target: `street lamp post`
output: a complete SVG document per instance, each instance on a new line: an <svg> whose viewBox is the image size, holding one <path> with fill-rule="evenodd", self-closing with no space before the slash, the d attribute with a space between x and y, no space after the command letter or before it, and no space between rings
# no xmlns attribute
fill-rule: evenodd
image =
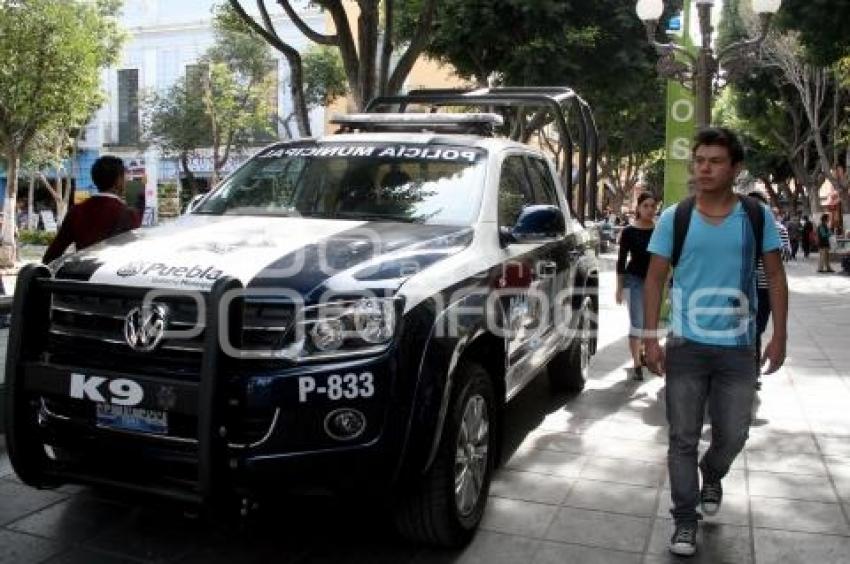
<svg viewBox="0 0 850 564"><path fill-rule="evenodd" d="M697 127L707 127L711 122L712 97L715 87L722 86L719 82L721 68L725 69L724 78L743 72L749 64L748 60L760 47L767 35L771 18L780 8L782 0L752 0L753 9L760 19L760 33L756 38L734 43L724 48L716 56L712 47L713 28L710 14L716 0L694 0L697 6L700 26L701 44L697 55L674 43L660 43L655 38L659 20L664 10L663 0L638 0L636 7L638 17L645 23L649 40L659 53L658 72L663 77L677 80L693 91L696 101L696 113ZM687 62L677 58L676 53L682 54Z"/></svg>

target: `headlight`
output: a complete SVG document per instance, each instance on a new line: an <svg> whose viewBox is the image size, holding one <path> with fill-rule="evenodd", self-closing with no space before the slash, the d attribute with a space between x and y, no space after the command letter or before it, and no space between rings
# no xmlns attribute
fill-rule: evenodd
<svg viewBox="0 0 850 564"><path fill-rule="evenodd" d="M397 318L398 298L369 298L331 302L305 307L299 311L297 305L271 301L255 301L245 305L243 323L243 352L250 358L264 359L279 358L295 361L312 360L333 357L358 356L379 353L387 348L395 335Z"/></svg>

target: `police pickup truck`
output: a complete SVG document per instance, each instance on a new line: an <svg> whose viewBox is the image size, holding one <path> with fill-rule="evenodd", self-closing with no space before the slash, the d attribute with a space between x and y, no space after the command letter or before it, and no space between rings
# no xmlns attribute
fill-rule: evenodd
<svg viewBox="0 0 850 564"><path fill-rule="evenodd" d="M39 488L69 483L98 484L217 506L230 499L248 503L267 490L310 488L383 494L401 532L413 540L454 547L470 540L481 520L504 429L504 405L536 376L546 372L555 389L581 391L595 343L598 266L589 236L571 210L564 186L550 158L528 145L487 135L504 120L495 113L369 113L338 119L343 133L274 145L259 152L180 219L168 225L127 233L46 266L30 264L18 277L8 355L7 442L12 465L23 482Z"/></svg>

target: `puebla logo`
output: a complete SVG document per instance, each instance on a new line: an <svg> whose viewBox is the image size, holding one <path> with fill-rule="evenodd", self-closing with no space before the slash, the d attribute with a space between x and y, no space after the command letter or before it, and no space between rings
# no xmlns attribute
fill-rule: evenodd
<svg viewBox="0 0 850 564"><path fill-rule="evenodd" d="M145 264L141 262L133 262L125 265L121 267L117 270L117 275L123 277L134 276L139 274L144 270Z"/></svg>
<svg viewBox="0 0 850 564"><path fill-rule="evenodd" d="M181 266L157 262L132 262L121 267L116 271L118 276L126 278L127 277L143 275L152 279L193 280L209 282L213 282L223 275L222 271L212 266L204 265Z"/></svg>

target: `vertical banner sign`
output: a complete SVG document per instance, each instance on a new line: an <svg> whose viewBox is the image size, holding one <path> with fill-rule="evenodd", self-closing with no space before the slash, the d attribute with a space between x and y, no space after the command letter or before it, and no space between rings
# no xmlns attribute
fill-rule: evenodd
<svg viewBox="0 0 850 564"><path fill-rule="evenodd" d="M695 132L695 102L693 94L675 80L669 80L667 87L666 133L666 155L664 177L664 206L668 207L679 202L688 195L689 162L692 139ZM691 20L691 1L685 0L681 20L681 31L670 39L695 53L694 43L690 36Z"/></svg>

